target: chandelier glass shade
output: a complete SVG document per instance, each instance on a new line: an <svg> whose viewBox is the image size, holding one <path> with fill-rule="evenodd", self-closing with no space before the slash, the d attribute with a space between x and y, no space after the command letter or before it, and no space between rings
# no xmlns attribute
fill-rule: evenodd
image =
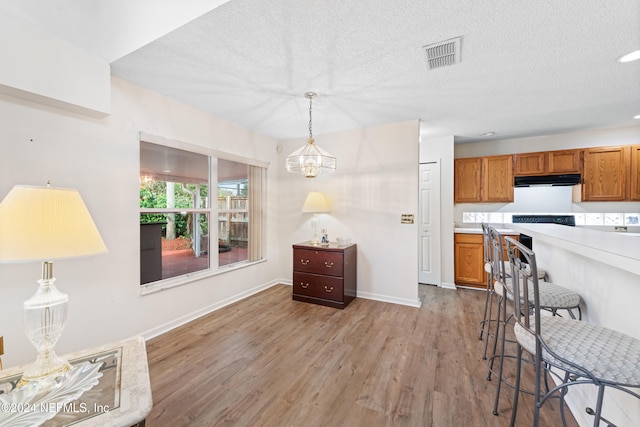
<svg viewBox="0 0 640 427"><path fill-rule="evenodd" d="M313 92L308 92L304 94L309 100L309 137L306 145L295 151L285 158L285 163L286 171L293 173L300 173L306 177L313 178L320 174L323 169L332 171L336 169L337 165L336 158L332 156L315 144L312 134L312 100L317 94Z"/></svg>

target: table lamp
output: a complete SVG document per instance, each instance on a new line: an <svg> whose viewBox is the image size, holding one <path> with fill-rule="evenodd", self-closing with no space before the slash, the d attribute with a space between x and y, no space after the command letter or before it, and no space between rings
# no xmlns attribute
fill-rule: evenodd
<svg viewBox="0 0 640 427"><path fill-rule="evenodd" d="M33 296L24 302L25 333L38 352L37 360L26 368L21 379L22 384L47 377L70 369L70 363L55 354L54 347L63 332L67 319L68 296L57 289L53 275L53 259L78 257L107 252L106 247L79 193L75 189L52 188L48 183L46 187L16 185L0 204L0 263L42 262L42 279L38 280L39 288Z"/></svg>
<svg viewBox="0 0 640 427"><path fill-rule="evenodd" d="M329 212L329 207L325 196L322 192L313 191L308 194L303 206L302 212L307 213L312 213L314 214L311 222L313 237L310 243L313 245L318 245L321 243L317 233L318 213Z"/></svg>

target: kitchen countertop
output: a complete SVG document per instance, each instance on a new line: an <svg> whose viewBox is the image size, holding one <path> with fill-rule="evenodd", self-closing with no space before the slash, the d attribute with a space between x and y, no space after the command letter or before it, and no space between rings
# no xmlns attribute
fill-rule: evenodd
<svg viewBox="0 0 640 427"><path fill-rule="evenodd" d="M454 233L467 234L481 234L483 233L482 228L460 227L455 227L454 229ZM502 228L497 228L497 231L503 235L507 234L519 234L518 232L512 229Z"/></svg>
<svg viewBox="0 0 640 427"><path fill-rule="evenodd" d="M609 232L580 227L573 227L554 224L512 224L511 227L517 232L531 236L534 241L540 240L591 259L596 260L635 274L640 275L640 233Z"/></svg>

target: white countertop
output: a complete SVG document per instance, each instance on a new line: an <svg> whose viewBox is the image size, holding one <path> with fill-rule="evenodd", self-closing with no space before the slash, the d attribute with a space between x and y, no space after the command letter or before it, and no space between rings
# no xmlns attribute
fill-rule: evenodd
<svg viewBox="0 0 640 427"><path fill-rule="evenodd" d="M465 234L481 234L483 233L482 228L461 227L458 227L454 228L454 233ZM514 234L518 234L520 233L512 229L502 228L497 228L496 230L500 233L504 235Z"/></svg>
<svg viewBox="0 0 640 427"><path fill-rule="evenodd" d="M552 224L510 224L516 232L526 234L533 237L534 245L536 240L540 240L591 259L640 275L640 233L609 232L580 227L574 227Z"/></svg>

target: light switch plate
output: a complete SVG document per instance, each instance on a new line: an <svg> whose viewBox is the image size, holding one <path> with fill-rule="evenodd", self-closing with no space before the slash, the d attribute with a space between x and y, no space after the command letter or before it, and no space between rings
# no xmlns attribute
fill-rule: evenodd
<svg viewBox="0 0 640 427"><path fill-rule="evenodd" d="M401 224L413 224L414 222L414 215L412 214L401 214Z"/></svg>

